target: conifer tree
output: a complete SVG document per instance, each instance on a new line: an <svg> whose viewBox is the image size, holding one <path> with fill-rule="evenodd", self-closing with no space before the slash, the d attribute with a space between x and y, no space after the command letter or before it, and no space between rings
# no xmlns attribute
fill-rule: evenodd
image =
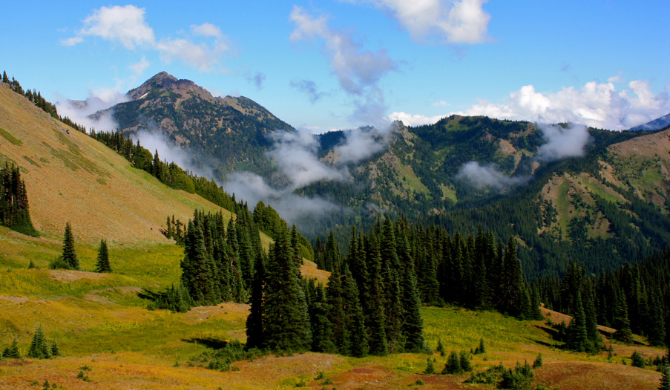
<svg viewBox="0 0 670 390"><path fill-rule="evenodd" d="M662 375L659 387L658 389L661 390L670 390L670 371L667 365L663 364L659 367L659 368Z"/></svg>
<svg viewBox="0 0 670 390"><path fill-rule="evenodd" d="M75 249L74 244L74 240L72 232L70 223L67 221L65 228L65 232L64 236L62 258L63 262L67 264L71 269L75 270L79 270L79 261Z"/></svg>
<svg viewBox="0 0 670 390"><path fill-rule="evenodd" d="M369 288L369 296L367 302L364 302L364 308L365 312L369 338L369 348L370 354L382 356L389 354L385 328L385 317L381 275L381 257L377 240L375 234L371 233L369 238L365 242L367 256L370 274Z"/></svg>
<svg viewBox="0 0 670 390"><path fill-rule="evenodd" d="M575 311L574 316L568 328L568 340L567 344L570 349L580 352L584 352L590 350L586 324L586 320L581 297L581 293L578 292L576 301L575 302Z"/></svg>
<svg viewBox="0 0 670 390"><path fill-rule="evenodd" d="M265 346L272 350L295 351L303 351L309 349L312 343L311 331L307 313L302 312L306 306L304 293L299 283L299 277L286 231L277 235L271 254L267 271L267 282L265 289L264 322Z"/></svg>
<svg viewBox="0 0 670 390"><path fill-rule="evenodd" d="M628 308L625 295L623 291L619 291L616 297L615 315L613 323L614 328L618 330L614 333L614 338L627 344L632 344L633 341L628 314Z"/></svg>
<svg viewBox="0 0 670 390"><path fill-rule="evenodd" d="M28 357L39 359L46 359L51 358L51 350L48 345L47 341L42 330L41 326L38 326L32 339L28 354Z"/></svg>
<svg viewBox="0 0 670 390"><path fill-rule="evenodd" d="M511 236L505 249L503 265L503 270L501 278L501 285L500 310L514 316L519 316L523 314L522 308L524 295L525 284L520 262L517 256L517 252L515 239Z"/></svg>
<svg viewBox="0 0 670 390"><path fill-rule="evenodd" d="M652 345L659 346L664 344L665 338L665 326L662 303L659 298L661 292L657 290L652 296L650 308L649 309L649 318L647 326L647 340Z"/></svg>
<svg viewBox="0 0 670 390"><path fill-rule="evenodd" d="M433 360L430 358L428 358L427 361L427 366L423 373L425 375L430 375L435 373L435 369Z"/></svg>
<svg viewBox="0 0 670 390"><path fill-rule="evenodd" d="M441 374L458 374L462 373L461 363L459 354L453 350L449 356L446 364Z"/></svg>
<svg viewBox="0 0 670 390"><path fill-rule="evenodd" d="M266 282L265 265L266 261L265 257L265 253L261 253L256 259L254 279L252 285L250 304L250 311L246 322L247 348L262 348L264 345L264 339L265 335L264 328L264 286Z"/></svg>
<svg viewBox="0 0 670 390"><path fill-rule="evenodd" d="M386 318L385 329L389 352L394 353L402 352L405 345L402 329L402 321L404 313L402 302L402 293L399 274L400 265L397 255L397 247L394 228L389 219L385 219L381 239L381 263L382 281L384 290L385 320Z"/></svg>
<svg viewBox="0 0 670 390"><path fill-rule="evenodd" d="M112 271L111 266L109 262L108 248L105 240L101 240L98 252L96 267L96 272L101 273L111 273Z"/></svg>
<svg viewBox="0 0 670 390"><path fill-rule="evenodd" d="M417 285L417 279L414 266L414 262L410 254L407 240L404 234L400 233L398 237L399 261L401 265L401 276L402 306L404 310L402 325L403 338L405 342L404 349L408 352L418 353L424 350L425 342L423 332L423 321L420 310L421 308L421 302Z"/></svg>
<svg viewBox="0 0 670 390"><path fill-rule="evenodd" d="M347 325L349 336L348 346L350 355L357 357L365 356L369 351L367 331L365 325L365 319L359 299L359 293L354 278L345 264L342 285L342 291L346 310L348 318Z"/></svg>
<svg viewBox="0 0 670 390"><path fill-rule="evenodd" d="M325 289L321 286L316 287L316 295L313 303L310 308L310 319L313 339L312 344L312 350L316 352L333 353L337 350L333 341L333 328L328 316L331 310L327 300Z"/></svg>
<svg viewBox="0 0 670 390"><path fill-rule="evenodd" d="M471 372L472 370L472 366L470 360L470 356L467 351L464 350L460 352L460 356L459 357L461 369L464 372Z"/></svg>
<svg viewBox="0 0 670 390"><path fill-rule="evenodd" d="M9 347L5 348L2 355L4 358L15 359L21 359L22 356L18 347L18 344L16 339L14 339Z"/></svg>

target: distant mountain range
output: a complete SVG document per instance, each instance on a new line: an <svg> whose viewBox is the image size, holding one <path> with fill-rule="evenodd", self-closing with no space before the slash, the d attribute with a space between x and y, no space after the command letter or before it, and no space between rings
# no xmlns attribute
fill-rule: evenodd
<svg viewBox="0 0 670 390"><path fill-rule="evenodd" d="M492 229L504 240L510 235L516 236L520 244L519 255L529 276L557 275L563 272L570 259L578 259L592 272L612 268L670 246L670 132L609 131L565 126L540 127L528 122L501 121L483 117L451 116L432 125L409 127L397 122L388 132L368 128L314 135L314 144L303 150L314 154L313 163L343 174L348 180L307 180L296 186L293 194L326 200L340 207L345 212L329 211L316 220L294 220L302 231L322 235L333 229L338 240L346 247L351 223L370 228L379 215L403 215L468 233L475 232L477 228ZM294 173L283 170L272 152L276 138L269 135L296 131L253 100L242 97L216 98L190 81L160 73L129 93L130 101L111 108L121 130L136 134L143 131L159 132L176 145L188 148L193 158L201 164L211 164L219 180L234 171L253 171L275 186L287 186L286 177ZM367 150L363 157L351 158L343 155L343 145ZM647 125L657 129L670 119L667 115ZM354 144L365 134L366 143Z"/></svg>
<svg viewBox="0 0 670 390"><path fill-rule="evenodd" d="M666 128L670 125L670 114L663 116L658 118L645 124L634 127L629 130L631 131L649 131L660 130Z"/></svg>

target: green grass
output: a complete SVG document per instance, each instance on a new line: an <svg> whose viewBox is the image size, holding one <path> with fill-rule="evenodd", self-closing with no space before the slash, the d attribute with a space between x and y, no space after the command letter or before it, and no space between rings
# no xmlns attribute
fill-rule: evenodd
<svg viewBox="0 0 670 390"><path fill-rule="evenodd" d="M458 201L455 189L451 186L446 186L442 184L440 186L443 196L445 199L449 199L453 201L455 203L459 202Z"/></svg>
<svg viewBox="0 0 670 390"><path fill-rule="evenodd" d="M621 198L614 196L606 191L603 187L599 185L597 186L590 183L586 181L580 181L581 184L592 192L596 194L602 198L608 201L615 203L620 203L622 202Z"/></svg>
<svg viewBox="0 0 670 390"><path fill-rule="evenodd" d="M22 145L23 142L20 140L16 138L8 132L2 128L0 128L0 135L1 135L11 143L18 146Z"/></svg>
<svg viewBox="0 0 670 390"><path fill-rule="evenodd" d="M429 189L421 182L420 178L418 178L412 169L411 166L398 163L397 166L400 171L403 178L402 182L406 188L408 188L416 192L427 194L430 193Z"/></svg>
<svg viewBox="0 0 670 390"><path fill-rule="evenodd" d="M567 199L567 194L570 186L568 180L563 180L559 188L559 192L558 197L556 204L556 208L558 212L558 223L563 235L567 235L568 231L568 225L570 218L569 211L570 203Z"/></svg>

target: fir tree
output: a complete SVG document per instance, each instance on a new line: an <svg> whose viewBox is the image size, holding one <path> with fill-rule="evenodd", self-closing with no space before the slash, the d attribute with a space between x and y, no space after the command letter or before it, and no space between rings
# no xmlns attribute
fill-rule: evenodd
<svg viewBox="0 0 670 390"><path fill-rule="evenodd" d="M623 291L619 291L616 298L615 315L613 326L617 330L614 335L614 338L627 344L632 344L633 341L628 314L628 308L625 295Z"/></svg>
<svg viewBox="0 0 670 390"><path fill-rule="evenodd" d="M446 364L441 374L458 374L462 373L461 363L459 354L453 350L449 356Z"/></svg>
<svg viewBox="0 0 670 390"><path fill-rule="evenodd" d="M423 373L425 375L430 375L435 373L435 369L433 360L430 358L428 358L427 361L427 366Z"/></svg>
<svg viewBox="0 0 670 390"><path fill-rule="evenodd" d="M464 372L471 372L472 370L472 366L470 360L470 355L464 350L460 352L460 356L459 357L461 369Z"/></svg>
<svg viewBox="0 0 670 390"><path fill-rule="evenodd" d="M401 274L402 304L404 311L402 326L403 338L405 342L404 349L408 352L418 353L424 350L425 342L423 332L423 321L420 310L421 305L414 266L414 262L410 255L407 241L405 234L400 234L398 238L399 255L399 261L401 265Z"/></svg>
<svg viewBox="0 0 670 390"><path fill-rule="evenodd" d="M252 285L250 304L250 312L246 322L247 348L262 348L264 344L264 336L265 336L263 323L264 319L264 300L263 300L265 280L266 277L265 272L265 255L263 252L261 256L257 256L256 261L254 279Z"/></svg>
<svg viewBox="0 0 670 390"><path fill-rule="evenodd" d="M28 354L28 357L39 359L46 359L51 358L51 350L48 345L47 341L42 330L41 326L38 326L32 339Z"/></svg>
<svg viewBox="0 0 670 390"><path fill-rule="evenodd" d="M322 286L316 287L316 295L310 309L310 319L313 339L312 344L312 350L316 352L333 353L337 350L336 349L333 339L332 325L328 317L331 309L327 301L325 289Z"/></svg>
<svg viewBox="0 0 670 390"><path fill-rule="evenodd" d="M661 390L670 390L670 370L669 370L667 365L663 364L659 368L662 375L659 387L658 389Z"/></svg>
<svg viewBox="0 0 670 390"><path fill-rule="evenodd" d="M440 353L440 356L444 357L446 353L446 351L443 344L442 343L441 339L439 339L438 342L436 350L436 352Z"/></svg>
<svg viewBox="0 0 670 390"><path fill-rule="evenodd" d="M105 240L101 240L98 252L96 267L96 272L101 273L111 273L112 271L109 261L108 248Z"/></svg>
<svg viewBox="0 0 670 390"><path fill-rule="evenodd" d="M65 231L63 245L62 258L63 262L67 264L69 268L75 270L79 270L79 261L75 249L74 244L74 240L72 232L70 223L66 222Z"/></svg>
<svg viewBox="0 0 670 390"><path fill-rule="evenodd" d="M522 310L525 286L524 278L521 267L521 264L517 256L516 242L514 237L510 237L505 251L503 266L503 273L501 277L502 282L500 307L501 311L505 312L513 316L519 316L524 314Z"/></svg>
<svg viewBox="0 0 670 390"><path fill-rule="evenodd" d="M22 356L21 356L17 341L18 340L14 339L9 347L5 348L2 355L4 358L15 359L21 359Z"/></svg>
<svg viewBox="0 0 670 390"><path fill-rule="evenodd" d="M302 313L306 306L304 293L299 283L298 271L295 265L292 251L285 231L277 235L270 257L267 272L267 283L265 288L264 322L265 346L271 350L294 351L303 351L309 349L312 343L311 331L307 313Z"/></svg>
<svg viewBox="0 0 670 390"><path fill-rule="evenodd" d="M364 305L369 338L369 350L370 354L383 356L389 353L385 329L385 318L383 294L383 289L381 277L381 255L376 237L373 232L365 243L370 275L369 288L369 295L367 300Z"/></svg>
<svg viewBox="0 0 670 390"><path fill-rule="evenodd" d="M533 363L532 367L535 369L543 366L543 362L542 355L540 352L536 358Z"/></svg>
<svg viewBox="0 0 670 390"><path fill-rule="evenodd" d="M584 352L590 350L586 325L586 320L581 297L581 295L578 291L575 306L575 311L574 316L568 328L568 339L567 344L570 349L580 352Z"/></svg>

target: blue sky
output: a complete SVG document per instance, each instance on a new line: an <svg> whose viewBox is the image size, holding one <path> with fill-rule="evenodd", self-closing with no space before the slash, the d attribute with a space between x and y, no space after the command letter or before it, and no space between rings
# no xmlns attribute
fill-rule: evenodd
<svg viewBox="0 0 670 390"><path fill-rule="evenodd" d="M395 118L412 125L434 122L442 116L457 113L546 122L568 121L609 129L625 129L670 113L670 28L667 22L670 11L668 0L628 1L606 0L581 1L385 0L314 1L287 1L152 2L114 3L90 1L47 2L9 2L3 5L4 22L0 24L0 67L28 88L37 88L49 101L82 100L94 95L111 104L122 94L161 71L192 80L217 95L242 95L257 101L290 125L318 132L371 124L380 126Z"/></svg>

